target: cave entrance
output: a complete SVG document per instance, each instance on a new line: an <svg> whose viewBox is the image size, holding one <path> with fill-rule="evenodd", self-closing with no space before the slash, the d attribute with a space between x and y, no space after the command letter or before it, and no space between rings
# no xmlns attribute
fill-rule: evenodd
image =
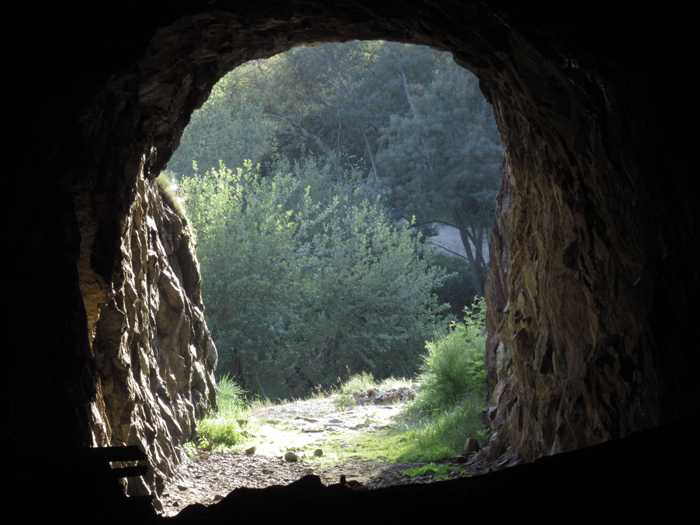
<svg viewBox="0 0 700 525"><path fill-rule="evenodd" d="M415 375L426 340L431 340L437 316L460 320L476 296L482 297L488 258L487 242L502 171L502 144L490 107L479 90L477 78L453 62L451 55L427 48L379 41L356 42L300 47L270 59L250 62L226 75L214 87L207 103L195 112L166 171L159 179L184 201L197 242L208 325L219 350L219 375L229 374L251 395L273 398L299 397L365 370L378 378ZM444 247L449 237L452 249Z"/></svg>
<svg viewBox="0 0 700 525"><path fill-rule="evenodd" d="M192 438L194 414L204 405L185 373L180 381L164 381L163 389L170 397L170 411L181 405L176 426L158 425L169 413L158 405L136 403L124 394L135 383L160 394L157 370L147 356L157 354L151 341L126 327L140 293L127 282L129 271L114 270L120 263L148 266L150 231L140 237L136 229L146 207L138 208L134 188L148 190L176 149L193 110L203 105L216 81L238 65L276 55L297 45L377 38L429 46L453 54L456 62L479 76L479 88L492 106L505 146L507 162L496 218L494 259L492 254L486 294L490 299L487 321L492 338L487 345L488 390L493 394L488 423L502 428L491 448L491 456L509 455L517 462L594 444L658 420L658 412L642 408L655 403L646 399L643 381L630 388L616 380L622 352L635 357L623 368L627 378L654 377L652 347L636 344L647 326L642 313L617 321L611 312L641 312L650 306L651 292L641 307L634 284L641 273L647 247L638 242L648 221L640 219L640 204L646 197L612 158L620 157L625 145L613 137L623 136L628 124L611 109L623 99L616 85L564 54L547 54L539 40L524 36L484 7L481 16L448 16L439 11L374 14L332 6L331 11L278 18L266 13L248 13L244 21L231 13L211 12L181 18L156 30L134 54L131 68L115 70L80 120L86 127L80 139L90 154L83 159L87 174L73 197L81 222L81 258L79 270L90 334L99 311L103 322L93 347L105 387L102 394L112 427L103 424L104 442L139 443L155 457L165 458L153 478L163 478L172 466L172 444ZM187 371L188 358L206 372L205 359L215 360L215 353L205 347L200 352L195 345L179 344L172 352L174 369ZM611 392L626 392L624 411L596 402L589 385L603 385ZM626 276L614 297L608 297L606 275ZM138 427L145 410L152 419L155 437ZM150 313L139 311L138 326L155 331ZM125 362L111 363L112 356L146 364L139 370ZM200 385L207 386L205 374L199 373ZM617 414L625 412L626 421L619 423ZM172 293L169 300L176 303L181 297ZM610 236L616 228L625 236ZM124 235L124 225L135 229ZM204 332L192 330L193 339Z"/></svg>
<svg viewBox="0 0 700 525"><path fill-rule="evenodd" d="M167 10L128 3L105 14L92 10L88 22L58 6L27 13L36 29L19 61L21 101L29 112L15 129L16 163L34 160L12 171L28 175L10 177L11 246L15 269L5 295L14 299L7 323L13 335L4 394L12 406L4 421L20 458L46 443L47 428L57 448L133 444L147 452L153 468L145 482L155 494L178 457L172 445L188 438L199 403L189 379L159 384L158 366L188 370L189 344L174 349L170 363L154 344L154 287L138 290L128 278L151 263L146 243L153 229L131 236L145 207L136 202L167 163L193 110L202 104L217 80L240 63L275 55L298 44L380 38L452 51L458 62L479 76L483 93L492 104L506 145L511 189L499 204L497 236L504 247L491 262L492 288L487 292L494 342L489 347L490 424L500 430L491 445L492 456L525 461L594 444L697 412L697 389L693 389L697 338L690 319L697 287L698 239L692 192L679 181L693 171L687 105L690 22L675 10L620 10L572 3L555 10L506 2L411 1L379 3L298 1L293 3L171 2ZM29 479L26 494L35 498L37 487ZM41 68L23 56L43 57ZM593 491L568 490L586 499ZM549 496L569 501L563 490ZM45 78L56 79L47 90Z"/></svg>
<svg viewBox="0 0 700 525"><path fill-rule="evenodd" d="M454 63L451 53L382 41L356 41L296 48L273 58L248 62L220 79L202 109L195 111L168 168L158 179L171 204L185 208L197 243L207 321L218 350L219 416L200 422L200 437L205 448L257 449L256 455L309 452L312 443L333 442L338 439L300 439L257 421L257 441L246 439L255 416L227 395L242 387L252 399L296 399L315 395L305 403L279 401L283 408L257 407L257 416L301 410L313 428L303 431L336 434L344 428L383 429L393 401L411 401L417 393L411 387L424 362L426 341L431 341L432 369L424 377L420 407L412 409L412 426L432 424L433 439L420 450L403 446L401 465L374 465L372 477L364 467L362 478L374 487L389 483L384 471L411 470L420 459L424 464L460 456L467 438L478 438L485 395L483 302L479 328L463 325L465 310L483 292L488 256L487 241L502 170L502 143L491 111L473 75ZM468 417L453 417L449 436L438 436L437 423L458 405ZM446 479L464 472L455 464L446 464L418 479ZM374 410L354 409L364 416L346 416L345 410L356 401L380 405ZM192 466L205 479L210 454L200 450L206 457ZM166 491L166 508L177 500L177 491ZM241 456L237 469L262 459ZM465 354L448 366L448 351ZM234 483L255 483L248 474ZM456 322L462 330L458 336L449 325ZM276 468L248 468L278 474ZM269 484L280 483L279 476L269 475ZM386 459L381 444L375 454ZM222 466L230 457L220 451ZM207 478L200 488L217 483ZM288 450L270 444L283 442Z"/></svg>

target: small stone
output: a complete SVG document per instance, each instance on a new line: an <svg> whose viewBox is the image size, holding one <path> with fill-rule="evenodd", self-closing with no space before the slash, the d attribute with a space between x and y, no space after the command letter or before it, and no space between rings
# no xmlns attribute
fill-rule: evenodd
<svg viewBox="0 0 700 525"><path fill-rule="evenodd" d="M256 447L254 446L245 450L245 452L247 455L251 455L255 453L256 449Z"/></svg>
<svg viewBox="0 0 700 525"><path fill-rule="evenodd" d="M314 451L314 455L319 457L323 456L323 452L322 449L319 448Z"/></svg>
<svg viewBox="0 0 700 525"><path fill-rule="evenodd" d="M213 498L213 502L217 502L223 500L224 498L225 497L219 494L215 494Z"/></svg>
<svg viewBox="0 0 700 525"><path fill-rule="evenodd" d="M285 453L284 457L285 461L292 462L296 462L298 459L297 455L293 452L289 451Z"/></svg>
<svg viewBox="0 0 700 525"><path fill-rule="evenodd" d="M466 441L464 448L466 452L477 452L480 448L477 440L473 438L468 438Z"/></svg>

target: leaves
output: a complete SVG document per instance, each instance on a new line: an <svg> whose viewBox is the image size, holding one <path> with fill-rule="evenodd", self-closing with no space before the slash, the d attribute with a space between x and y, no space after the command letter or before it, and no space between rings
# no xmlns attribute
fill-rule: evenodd
<svg viewBox="0 0 700 525"><path fill-rule="evenodd" d="M295 396L315 385L369 367L379 376L414 373L423 344L443 308L431 292L444 279L444 271L431 267L432 255L410 229L393 226L379 200L368 201L362 192L337 183L326 201L312 198L312 193L323 195L325 190L302 188L301 181L326 180L320 175L330 168L311 160L295 167L296 176L281 174L261 179L249 163L245 169L230 170L223 166L182 182L197 239L197 252L203 275L202 287L210 328L221 352L220 370L231 373L246 390L262 395Z"/></svg>
<svg viewBox="0 0 700 525"><path fill-rule="evenodd" d="M222 78L201 110L195 112L169 167L181 177L197 238L209 324L222 351L221 366L248 390L264 395L302 391L314 383L334 380L340 375L370 368L376 374L412 374L439 307L433 293L446 279L413 231L394 226L400 216L427 227L429 221L442 220L458 227L468 252L470 277L454 279L455 296L468 288L481 295L486 264L482 249L485 229L491 224L500 171L500 139L488 105L480 94L476 78L453 62L451 56L425 47L382 42L352 42L295 49L270 59L248 62ZM230 171L224 166L245 166Z"/></svg>

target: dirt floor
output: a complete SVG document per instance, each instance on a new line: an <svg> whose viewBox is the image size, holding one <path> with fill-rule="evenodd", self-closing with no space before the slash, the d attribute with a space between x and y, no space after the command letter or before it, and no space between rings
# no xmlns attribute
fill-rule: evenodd
<svg viewBox="0 0 700 525"><path fill-rule="evenodd" d="M326 485L338 483L341 475L345 475L348 481L355 480L360 482L370 490L386 486L435 482L434 476L408 478L399 473L404 470L424 465L424 463L412 463L394 464L383 462L381 456L374 461L350 458L319 470L301 457L296 461L287 461L282 457L269 457L253 454L214 451L208 452L199 450L196 459L181 468L181 477L167 484L162 499L165 516L173 516L189 504L198 503L208 505L216 502L238 487L261 488L273 485L286 485L308 474L317 474ZM370 405L353 407L343 412L337 412L334 396L323 399L309 400L258 409L256 417L271 424L286 423L298 428L310 443L316 443L323 449L324 434L331 432L341 432L346 435L349 448L362 441L362 435L371 429L376 430L397 425L397 418L406 405L400 402L387 405ZM467 465L454 463L449 478L484 473ZM451 464L449 460L440 464Z"/></svg>

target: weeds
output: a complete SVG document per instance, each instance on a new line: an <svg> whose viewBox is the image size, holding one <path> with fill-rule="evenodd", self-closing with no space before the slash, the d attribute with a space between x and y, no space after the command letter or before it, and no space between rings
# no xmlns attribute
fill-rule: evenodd
<svg viewBox="0 0 700 525"><path fill-rule="evenodd" d="M405 477L434 476L436 481L448 480L450 478L449 474L453 472L456 468L452 465L437 465L431 462L431 463L422 467L419 467L402 471L401 474Z"/></svg>
<svg viewBox="0 0 700 525"><path fill-rule="evenodd" d="M252 413L249 405L243 397L244 393L240 387L227 376L220 378L217 387L218 411L212 411L203 419L199 422L198 429L200 436L208 442L231 446L241 443L250 435L246 428L249 424Z"/></svg>
<svg viewBox="0 0 700 525"><path fill-rule="evenodd" d="M341 393L335 402L336 410L341 411L341 412L347 410L350 406L355 406L356 402L352 394L350 393Z"/></svg>
<svg viewBox="0 0 700 525"><path fill-rule="evenodd" d="M481 422L480 414L484 407L485 385L485 303L482 299L474 302L471 309L465 308L464 323L452 323L449 330L436 334L435 340L426 345L429 354L425 357L420 377L421 389L416 400L408 409L408 413L422 417L422 423L414 434L415 446L401 457L402 461L438 461L461 453L467 438L480 436L482 443L486 435Z"/></svg>
<svg viewBox="0 0 700 525"><path fill-rule="evenodd" d="M369 431L361 437L362 443L349 444L347 433L324 433L323 457L314 457L313 452L320 444L316 437L301 432L291 423L261 422L253 418L253 408L272 405L271 400L259 398L249 403L245 400L243 391L227 377L220 378L217 389L220 410L211 413L198 424L203 444L221 446L239 450L254 444L261 455L280 456L287 450L297 450L305 454L306 459L321 464L333 464L350 458L391 462L436 462L461 454L466 438L478 436L482 443L488 434L479 420L484 405L485 379L484 356L485 335L483 331L485 307L482 299L465 311L465 323L452 323L449 329L437 334L435 340L425 345L428 351L419 379L421 388L416 399L401 416L404 430L387 429L377 432ZM411 386L411 380L388 378L377 384L372 374L363 372L352 377L330 393L336 397L335 406L342 411L355 404L353 392L373 387L383 390ZM185 449L189 456L193 450ZM315 396L322 392L319 387Z"/></svg>
<svg viewBox="0 0 700 525"><path fill-rule="evenodd" d="M484 328L485 303L483 299L474 302L471 309L465 308L464 323L452 322L448 330L436 333L436 339L426 345L429 354L424 359L421 376L422 392L413 409L424 412L443 412L451 409L460 403L461 399L469 394L485 394L486 381L485 361L485 340L486 336Z"/></svg>
<svg viewBox="0 0 700 525"><path fill-rule="evenodd" d="M190 461L196 459L196 449L197 449L196 445L192 442L187 442L182 445L184 451L186 455Z"/></svg>
<svg viewBox="0 0 700 525"><path fill-rule="evenodd" d="M362 372L351 377L338 388L341 393L352 393L356 391L364 391L370 388L376 388L379 390L388 390L402 388L410 388L412 382L404 378L398 378L390 377L385 379L378 383L371 373Z"/></svg>

